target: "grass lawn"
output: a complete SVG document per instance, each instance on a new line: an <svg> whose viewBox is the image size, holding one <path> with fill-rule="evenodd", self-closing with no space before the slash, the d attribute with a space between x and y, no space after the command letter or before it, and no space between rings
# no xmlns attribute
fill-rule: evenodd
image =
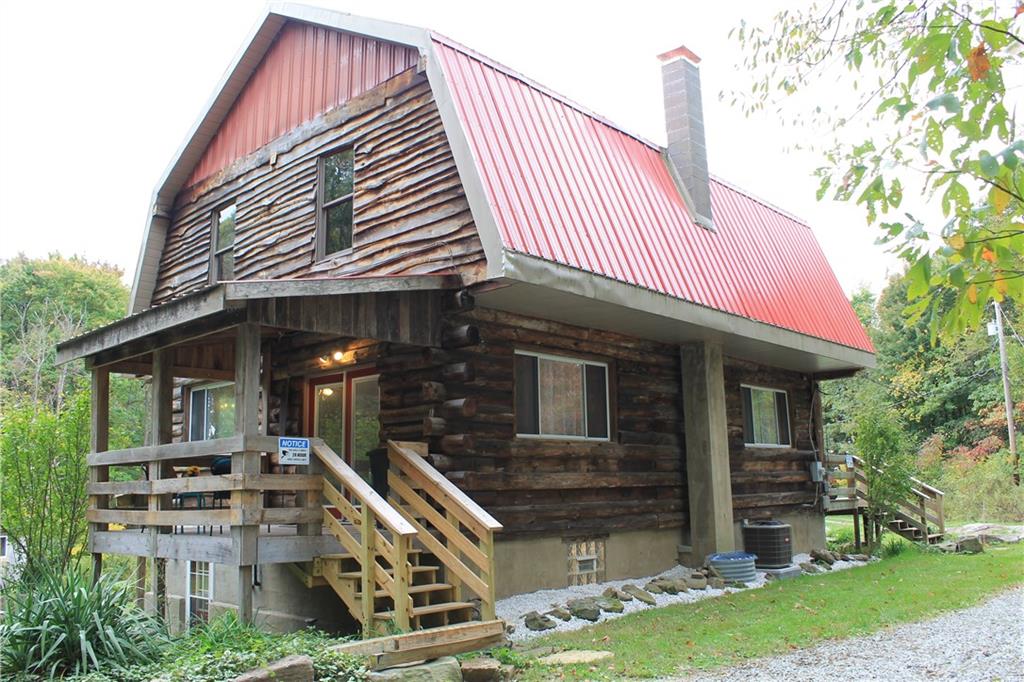
<svg viewBox="0 0 1024 682"><path fill-rule="evenodd" d="M526 680L556 679L562 671L567 679L620 679L624 677L653 677L705 670L812 645L827 639L837 639L870 633L888 625L917 621L947 610L964 608L1009 587L1024 584L1024 545L992 547L980 555L948 555L909 547L899 555L861 568L773 583L767 587L694 603L646 610L578 631L550 636L536 642L537 646L614 651L615 657L610 664L597 668L578 666L558 670L535 665L523 672Z"/></svg>

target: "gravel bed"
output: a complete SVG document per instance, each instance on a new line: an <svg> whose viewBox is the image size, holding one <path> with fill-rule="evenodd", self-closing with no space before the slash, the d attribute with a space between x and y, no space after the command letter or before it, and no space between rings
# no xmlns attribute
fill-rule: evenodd
<svg viewBox="0 0 1024 682"><path fill-rule="evenodd" d="M606 588L632 584L642 588L649 581L659 577L677 578L689 575L691 571L681 566L677 566L653 576L605 582L598 584L544 590L512 596L496 602L496 617L516 627L510 636L513 642L520 642L554 633L581 629L595 623L577 617L565 622L554 618L557 627L544 631L532 631L525 626L522 617L533 610L543 614L556 606L564 606L569 599L600 596ZM637 611L675 604L689 603L740 591L745 588L708 589L702 590L693 590L675 595L665 593L652 595L656 602L657 606L648 606L637 600L623 601L623 613L601 613L598 623ZM745 589L762 588L767 581L765 573L758 571L756 580ZM837 561L833 566L833 570L841 570L865 564L858 562ZM800 554L793 557L794 564L811 560L808 554Z"/></svg>
<svg viewBox="0 0 1024 682"><path fill-rule="evenodd" d="M872 635L822 643L810 648L752 662L699 677L703 680L784 680L788 682L831 680L897 680L901 682L927 680L990 681L1024 681L1024 589L1014 589L973 607L916 623L886 628Z"/></svg>

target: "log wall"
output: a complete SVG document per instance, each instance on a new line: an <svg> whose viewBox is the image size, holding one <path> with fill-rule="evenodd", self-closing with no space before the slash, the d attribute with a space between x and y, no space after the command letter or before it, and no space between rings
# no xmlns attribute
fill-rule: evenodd
<svg viewBox="0 0 1024 682"><path fill-rule="evenodd" d="M484 269L483 253L430 87L415 67L297 128L179 195L162 252L153 305L208 284L212 212L227 203L236 202L235 279L262 279L391 274L417 274L449 270L475 276ZM354 247L350 253L315 261L316 187L318 156L348 144L355 147Z"/></svg>
<svg viewBox="0 0 1024 682"><path fill-rule="evenodd" d="M734 520L766 518L797 509L816 500L815 486L810 477L810 464L817 458L814 449L820 438L811 436L820 423L820 413L813 398L814 382L809 376L730 358L725 368L727 415L734 514ZM741 384L786 390L788 399L792 448L749 448L745 446Z"/></svg>

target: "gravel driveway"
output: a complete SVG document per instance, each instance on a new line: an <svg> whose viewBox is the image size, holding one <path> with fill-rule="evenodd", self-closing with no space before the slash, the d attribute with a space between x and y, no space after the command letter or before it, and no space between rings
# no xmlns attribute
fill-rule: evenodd
<svg viewBox="0 0 1024 682"><path fill-rule="evenodd" d="M1024 681L1024 588L1002 594L979 605L922 622L888 628L872 635L821 644L811 648L756 661L698 678L704 680L783 680L787 682L837 680L891 680L901 682L920 680L1020 680Z"/></svg>

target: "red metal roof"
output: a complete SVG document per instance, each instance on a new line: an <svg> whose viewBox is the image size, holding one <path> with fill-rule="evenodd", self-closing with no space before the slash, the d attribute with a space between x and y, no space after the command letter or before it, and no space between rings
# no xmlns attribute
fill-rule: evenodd
<svg viewBox="0 0 1024 682"><path fill-rule="evenodd" d="M237 99L187 181L185 186L192 186L297 126L416 65L419 57L418 49L310 24L289 22L284 27Z"/></svg>
<svg viewBox="0 0 1024 682"><path fill-rule="evenodd" d="M715 232L694 224L663 157L661 148L626 132L585 109L478 54L436 34L432 37L474 156L505 248L556 262L676 297L687 301L870 352L874 349L808 225L723 181L713 178L711 190Z"/></svg>

